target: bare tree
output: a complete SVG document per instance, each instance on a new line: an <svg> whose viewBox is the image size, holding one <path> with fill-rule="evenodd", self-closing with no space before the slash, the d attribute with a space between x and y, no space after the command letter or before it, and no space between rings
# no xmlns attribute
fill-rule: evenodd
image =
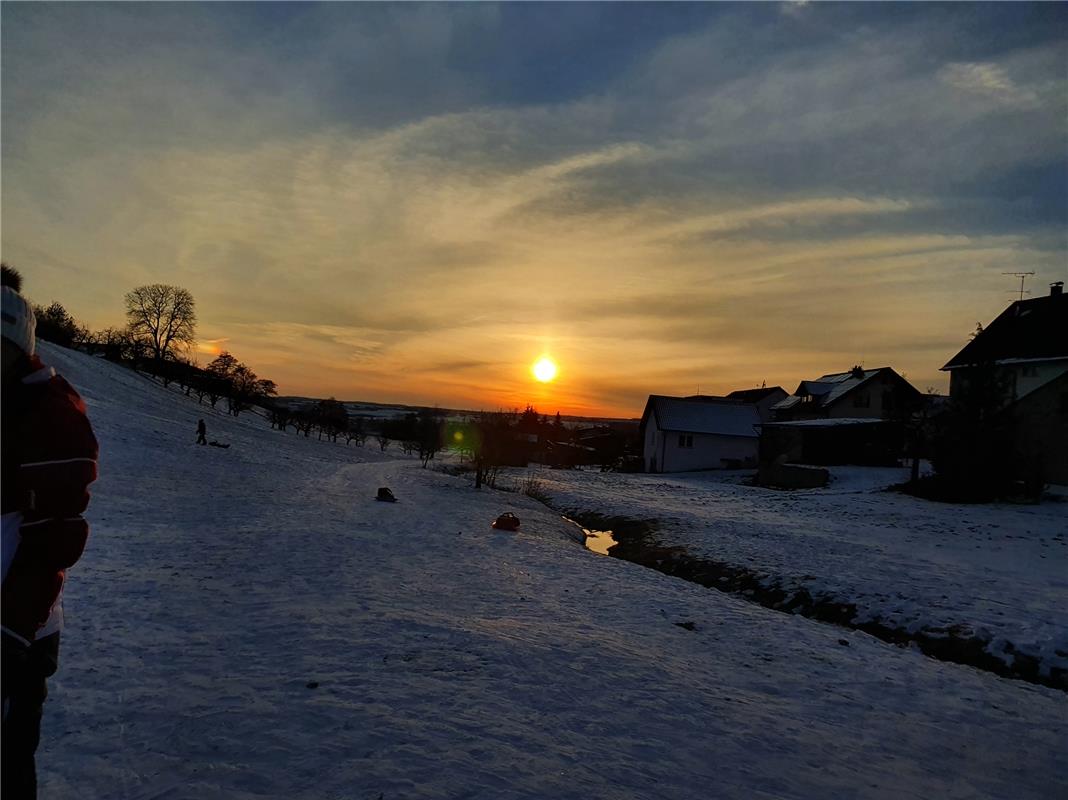
<svg viewBox="0 0 1068 800"><path fill-rule="evenodd" d="M139 286L125 295L125 302L129 329L134 336L146 342L155 360L162 360L173 356L173 350L182 345L190 345L194 342L196 317L194 300L191 294L183 288L160 284Z"/></svg>

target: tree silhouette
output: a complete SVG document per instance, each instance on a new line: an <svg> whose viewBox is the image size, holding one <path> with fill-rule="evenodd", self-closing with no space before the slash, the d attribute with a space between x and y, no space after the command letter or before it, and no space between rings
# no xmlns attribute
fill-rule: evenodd
<svg viewBox="0 0 1068 800"><path fill-rule="evenodd" d="M130 332L149 346L153 359L162 360L172 356L175 347L191 345L195 340L196 317L194 300L191 294L183 288L161 284L152 284L135 288L125 295L126 313Z"/></svg>
<svg viewBox="0 0 1068 800"><path fill-rule="evenodd" d="M53 302L48 307L34 306L34 315L36 319L36 336L47 341L51 341L66 347L71 347L75 341L85 338L86 332L78 324L61 303Z"/></svg>

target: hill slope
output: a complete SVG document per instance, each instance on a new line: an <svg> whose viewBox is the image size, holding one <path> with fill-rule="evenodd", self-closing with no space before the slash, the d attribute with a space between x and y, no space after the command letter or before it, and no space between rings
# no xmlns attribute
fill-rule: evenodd
<svg viewBox="0 0 1068 800"><path fill-rule="evenodd" d="M39 760L43 796L90 798L593 798L1054 796L1068 792L1063 744L1068 736L1068 699L1061 693L934 661L865 637L771 611L577 547L560 518L522 496L483 491L408 460L272 431L258 417L229 418L107 362L44 344L41 352L85 395L101 445L101 474L88 515L94 528L86 555L71 575L61 668L51 687ZM505 509L524 518L520 534L496 533L487 523ZM228 450L194 445L196 419L207 419L208 437L232 443ZM394 506L371 501L377 486L390 485L402 500Z"/></svg>

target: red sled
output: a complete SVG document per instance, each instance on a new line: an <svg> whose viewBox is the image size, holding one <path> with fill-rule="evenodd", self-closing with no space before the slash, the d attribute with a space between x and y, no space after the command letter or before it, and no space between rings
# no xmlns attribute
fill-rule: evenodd
<svg viewBox="0 0 1068 800"><path fill-rule="evenodd" d="M506 512L498 517L490 526L495 529L510 531L512 532L517 531L520 526L520 519L510 512Z"/></svg>

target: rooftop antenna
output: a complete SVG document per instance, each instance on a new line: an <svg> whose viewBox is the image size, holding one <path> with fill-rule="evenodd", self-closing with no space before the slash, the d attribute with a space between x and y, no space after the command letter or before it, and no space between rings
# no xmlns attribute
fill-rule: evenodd
<svg viewBox="0 0 1068 800"><path fill-rule="evenodd" d="M1019 298L1022 302L1025 293L1030 294L1030 289L1025 292L1024 283L1027 277L1035 275L1035 272L1031 271L1029 272L1004 272L1001 274L1014 276L1020 278L1020 288L1019 292L1020 296Z"/></svg>

